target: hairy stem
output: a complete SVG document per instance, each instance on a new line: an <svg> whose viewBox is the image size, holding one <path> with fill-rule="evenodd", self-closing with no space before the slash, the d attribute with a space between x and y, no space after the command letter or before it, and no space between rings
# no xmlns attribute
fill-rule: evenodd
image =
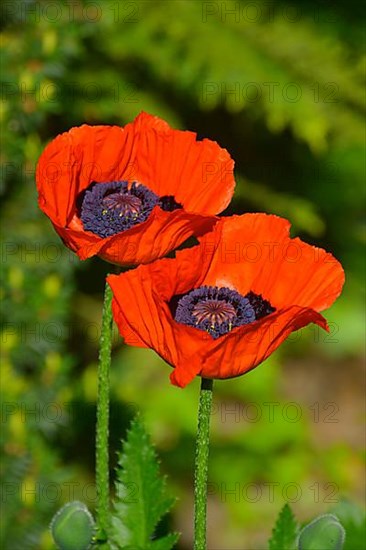
<svg viewBox="0 0 366 550"><path fill-rule="evenodd" d="M109 435L109 395L110 391L109 374L111 359L112 325L113 325L111 304L112 300L112 290L106 282L105 289L102 322L100 344L98 374L97 424L96 431L96 480L97 502L96 508L97 524L97 539L100 544L106 543L109 523L109 447L108 443Z"/></svg>
<svg viewBox="0 0 366 550"><path fill-rule="evenodd" d="M194 489L195 505L194 534L195 532L194 545L194 550L206 550L206 528L207 506L207 489L208 467L210 418L212 402L212 393L213 381L202 377L200 393L198 417L198 423L196 443Z"/></svg>

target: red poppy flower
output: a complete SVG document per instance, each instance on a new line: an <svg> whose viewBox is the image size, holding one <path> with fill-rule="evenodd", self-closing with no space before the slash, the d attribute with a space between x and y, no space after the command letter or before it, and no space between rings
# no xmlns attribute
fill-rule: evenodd
<svg viewBox="0 0 366 550"><path fill-rule="evenodd" d="M125 264L147 263L165 254L178 246L192 234L199 235L211 230L217 219L213 216L224 210L231 200L235 184L233 174L234 163L227 151L214 142L207 139L197 142L195 132L172 130L165 121L142 112L134 121L124 127L83 125L58 136L46 148L41 156L37 167L36 176L40 208L47 214L61 238L82 260L97 254L114 263Z"/></svg>
<svg viewBox="0 0 366 550"><path fill-rule="evenodd" d="M211 233L203 235L198 246L177 252L175 259L163 259L118 276L112 275L107 279L114 293L113 304L114 318L127 344L152 348L174 368L171 377L173 384L183 387L197 375L209 378L228 378L238 376L252 369L266 359L285 339L290 333L314 322L327 330L327 321L318 313L331 305L340 293L344 282L344 272L339 262L328 252L289 237L290 222L274 215L256 214L221 218Z"/></svg>

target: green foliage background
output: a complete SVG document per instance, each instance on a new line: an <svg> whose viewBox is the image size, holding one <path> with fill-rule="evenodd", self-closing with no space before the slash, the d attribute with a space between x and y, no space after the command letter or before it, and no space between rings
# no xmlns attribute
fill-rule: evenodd
<svg viewBox="0 0 366 550"><path fill-rule="evenodd" d="M330 336L308 328L292 338L264 364L243 378L216 383L210 468L209 545L211 549L265 549L273 521L287 497L302 522L330 508L341 496L363 502L362 410L363 278L364 222L362 218L365 195L363 156L364 106L361 2L353 0L343 4L308 1L291 3L172 0L75 2L70 3L39 1L5 2L2 36L2 212L4 232L2 244L2 465L3 513L0 545L5 549L53 548L47 526L54 512L68 499L80 499L93 509L96 497L93 485L96 367L102 291L108 266L96 258L82 263L64 247L37 206L34 179L35 164L45 144L59 133L81 123L125 125L142 110L164 117L173 127L193 130L227 148L236 162L237 190L227 214L257 211L278 213L291 219L294 234L333 252L344 265L347 281L342 297L326 314L333 328ZM112 377L112 461L130 418L140 409L152 435L172 492L180 496L170 518L171 527L183 532L178 548L191 549L192 476L198 381L183 391L168 385L169 368L151 351L125 347L116 333Z"/></svg>

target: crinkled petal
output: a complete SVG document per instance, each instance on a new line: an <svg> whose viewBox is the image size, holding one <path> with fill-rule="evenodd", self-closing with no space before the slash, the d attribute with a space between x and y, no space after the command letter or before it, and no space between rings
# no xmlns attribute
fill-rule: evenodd
<svg viewBox="0 0 366 550"><path fill-rule="evenodd" d="M88 187L93 181L102 182L120 180L133 163L135 145L129 133L122 128L115 126L93 126L84 125L76 127L54 139L44 150L37 165L36 178L39 197L39 206L49 217L53 223L61 227L66 227L75 215L76 209L76 201L80 193Z"/></svg>
<svg viewBox="0 0 366 550"><path fill-rule="evenodd" d="M233 287L244 295L251 290L270 300L271 304L277 308L286 307L290 304L311 308L319 312L330 306L341 292L345 278L342 266L332 255L324 250L302 242L299 238L291 239L289 235L290 223L286 220L277 216L261 214L248 214L240 216L233 216L229 218L222 218L213 231L219 243L218 248L205 280L205 284ZM204 247L206 239L212 242L213 235L201 237L200 242Z"/></svg>
<svg viewBox="0 0 366 550"><path fill-rule="evenodd" d="M101 238L88 231L84 231L81 226L81 222L77 219L73 220L69 228L64 228L54 225L55 229L63 240L67 242L69 247L77 253L80 259L84 260L95 255L99 255L104 259L112 263L124 265L129 265L148 263L165 255L178 246L193 234L198 236L210 231L219 218L212 216L203 216L195 214L190 214L181 209L171 212L164 212L157 206L146 221L118 234L105 238Z"/></svg>
<svg viewBox="0 0 366 550"><path fill-rule="evenodd" d="M136 157L135 175L137 179L146 185L160 196L169 195L174 195L177 200L187 211L209 215L218 214L227 207L233 195L235 184L233 173L234 163L227 151L219 146L216 142L206 139L197 141L195 132L174 130L167 125L158 129L149 127L145 122L147 114L143 113L137 119L141 124Z"/></svg>
<svg viewBox="0 0 366 550"><path fill-rule="evenodd" d="M202 376L209 378L230 378L244 374L258 365L270 356L291 333L304 327L313 322L327 331L327 323L324 317L317 312L309 308L302 308L295 305L286 309L278 311L260 320L245 326L239 327L231 332L224 336L225 341L221 343L216 340L205 357L205 361L201 371Z"/></svg>

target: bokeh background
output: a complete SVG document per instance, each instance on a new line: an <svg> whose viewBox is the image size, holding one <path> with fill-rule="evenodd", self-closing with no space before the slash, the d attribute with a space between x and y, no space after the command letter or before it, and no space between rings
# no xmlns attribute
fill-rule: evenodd
<svg viewBox="0 0 366 550"><path fill-rule="evenodd" d="M59 133L81 123L125 125L142 110L164 117L175 128L194 130L199 136L217 140L235 158L237 186L233 202L225 214L261 211L283 215L292 222L293 234L331 251L344 265L347 280L342 297L326 314L332 328L329 335L311 327L292 336L269 360L244 377L215 383L210 465L209 544L210 550L241 550L264 549L279 510L288 499L301 522L338 505L343 498L360 506L364 505L363 419L364 241L364 105L363 84L365 55L362 51L362 6L357 0L340 3L306 0L290 3L171 0L85 2L16 1L3 3L2 54L2 214L4 231L2 245L2 469L2 549L53 549L47 526L54 512L69 499L82 499L93 510L95 503L93 478L97 356L104 276L110 267L97 258L82 262L64 247L37 206L34 179L35 164L45 144ZM178 549L192 549L192 479L198 380L183 391L169 385L169 368L151 351L127 347L115 332L112 374L111 447L112 466L131 417L140 409L161 459L161 467L178 501L166 523L182 532Z"/></svg>

